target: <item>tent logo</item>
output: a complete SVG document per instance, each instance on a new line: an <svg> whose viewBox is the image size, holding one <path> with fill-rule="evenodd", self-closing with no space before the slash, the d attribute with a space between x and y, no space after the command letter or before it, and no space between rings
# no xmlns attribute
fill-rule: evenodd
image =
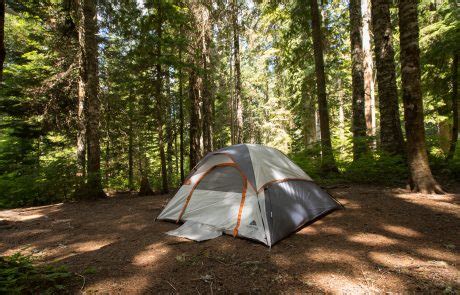
<svg viewBox="0 0 460 295"><path fill-rule="evenodd" d="M255 220L251 221L252 222L248 225L257 226L257 224Z"/></svg>

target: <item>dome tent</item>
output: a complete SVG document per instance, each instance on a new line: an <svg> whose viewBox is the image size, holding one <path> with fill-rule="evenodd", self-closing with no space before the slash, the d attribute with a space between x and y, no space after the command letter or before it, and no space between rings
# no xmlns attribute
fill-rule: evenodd
<svg viewBox="0 0 460 295"><path fill-rule="evenodd" d="M326 192L313 182L309 176L282 153L276 149L260 145L250 144L238 144L212 152L205 156L190 173L184 183L156 219L186 222L179 228L168 233L200 241L216 237L224 233L259 241L270 246L292 233L304 225L341 207L339 203Z"/></svg>

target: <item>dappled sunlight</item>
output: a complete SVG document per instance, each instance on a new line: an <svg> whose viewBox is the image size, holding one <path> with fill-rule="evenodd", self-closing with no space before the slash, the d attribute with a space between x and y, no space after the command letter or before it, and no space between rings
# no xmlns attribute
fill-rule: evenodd
<svg viewBox="0 0 460 295"><path fill-rule="evenodd" d="M426 207L426 208L440 213L447 214L451 214L457 217L460 217L460 204L456 203L457 199L454 195L448 195L444 200L444 196L440 197L436 195L431 196L429 195L409 193L405 193L403 194L395 194L394 197L402 199L407 202L421 206ZM450 202L445 202L446 199L450 199Z"/></svg>
<svg viewBox="0 0 460 295"><path fill-rule="evenodd" d="M149 288L151 284L151 277L145 273L135 274L136 275L126 274L121 282L119 279L109 277L98 281L93 283L93 282L88 283L85 287L85 294L98 294L102 290L111 290L117 294L135 294L133 293L139 294L139 290L149 291L155 291Z"/></svg>
<svg viewBox="0 0 460 295"><path fill-rule="evenodd" d="M320 248L318 249L310 249L304 254L308 258L307 261L311 260L320 263L345 263L350 264L358 262L362 258L354 252L345 251L338 249L336 250Z"/></svg>
<svg viewBox="0 0 460 295"><path fill-rule="evenodd" d="M422 237L422 234L419 232L409 228L403 226L391 225L382 225L382 228L387 231L397 235L406 237L417 238Z"/></svg>
<svg viewBox="0 0 460 295"><path fill-rule="evenodd" d="M305 227L295 234L304 235L314 235L319 233L320 232L318 228L314 226L307 226L309 227Z"/></svg>
<svg viewBox="0 0 460 295"><path fill-rule="evenodd" d="M114 240L91 240L93 241L89 241L76 243L71 244L69 247L75 251L80 252L87 252L94 251L98 250L115 242Z"/></svg>
<svg viewBox="0 0 460 295"><path fill-rule="evenodd" d="M354 278L350 278L349 274L339 274L336 272L334 273L317 273L309 275L306 279L310 280L316 285L318 285L321 289L326 290L333 293L340 294L353 294L360 293L379 292L380 290L373 288L372 289L362 284L359 280Z"/></svg>
<svg viewBox="0 0 460 295"><path fill-rule="evenodd" d="M398 244L399 241L395 239L389 238L383 235L370 233L358 233L347 237L348 240L353 242L358 243L369 246L377 246L381 247L384 246L389 246L393 245Z"/></svg>
<svg viewBox="0 0 460 295"><path fill-rule="evenodd" d="M167 247L168 246L163 243L156 243L154 244L149 246L144 250L141 251L134 256L132 260L132 264L136 266L143 266L154 265L167 256L171 250L171 249ZM156 253L153 256L152 253Z"/></svg>
<svg viewBox="0 0 460 295"><path fill-rule="evenodd" d="M44 214L43 213L39 213L31 214L26 212L15 210L3 210L5 211L0 211L0 219L4 219L9 221L18 222L34 220L42 218L46 218Z"/></svg>
<svg viewBox="0 0 460 295"><path fill-rule="evenodd" d="M372 261L386 267L398 268L403 267L408 267L422 263L424 263L424 261L406 253L396 251L392 252L380 251L372 251L368 253L368 255Z"/></svg>
<svg viewBox="0 0 460 295"><path fill-rule="evenodd" d="M319 293L326 292L343 294L418 291L442 291L449 286L455 286L460 274L456 267L458 263L458 243L454 235L443 234L441 230L455 232L459 220L450 213L451 208L439 207L439 200L421 199L423 206L396 196L383 188L380 195L370 198L368 194L361 194L351 189L340 192L346 197L346 209L337 211L303 228L270 248L255 242L226 235L200 243L168 236L164 233L178 227L175 223L154 221L155 216L168 196L134 198L114 198L94 203L66 204L58 210L50 209L40 212L50 218L43 222L32 219L18 223L1 232L0 252L11 254L18 251L33 255L41 263L49 261L69 266L70 270L82 274L86 280L83 291L87 293L176 293L210 293L211 282L214 293ZM436 205L441 212L435 211L426 203ZM83 214L91 207L94 214ZM94 269L93 273L84 274L86 269ZM29 214L35 214L39 211L30 210Z"/></svg>
<svg viewBox="0 0 460 295"><path fill-rule="evenodd" d="M30 229L26 230L22 230L24 231L10 233L3 235L2 239L7 237L10 239L24 239L32 237L37 237L37 238L42 235L52 232L52 229Z"/></svg>
<svg viewBox="0 0 460 295"><path fill-rule="evenodd" d="M445 260L449 262L454 264L458 264L460 261L459 255L455 253L448 250L447 247L454 246L450 244L445 244L446 250L440 250L427 247L421 247L416 249L415 251L420 254L426 257L428 257L432 259Z"/></svg>

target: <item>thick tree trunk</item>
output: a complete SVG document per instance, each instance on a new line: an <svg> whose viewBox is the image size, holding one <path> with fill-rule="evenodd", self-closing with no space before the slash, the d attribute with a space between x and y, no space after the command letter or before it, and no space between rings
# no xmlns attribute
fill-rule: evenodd
<svg viewBox="0 0 460 295"><path fill-rule="evenodd" d="M100 161L101 156L100 147L100 101L98 96L99 88L98 65L98 44L96 36L98 32L97 21L96 5L95 1L87 0L77 0L78 29L78 37L80 50L81 60L79 71L79 97L84 97L84 109L86 134L87 162L86 185L84 190L78 193L79 197L87 199L94 199L106 196L102 188L101 180Z"/></svg>
<svg viewBox="0 0 460 295"><path fill-rule="evenodd" d="M3 81L3 70L6 53L4 42L4 37L5 17L5 11L6 9L5 0L0 0L0 88Z"/></svg>
<svg viewBox="0 0 460 295"><path fill-rule="evenodd" d="M239 34L238 13L239 13L238 8L237 0L232 0L232 16L233 38L233 43L234 49L233 54L234 64L235 80L235 84L234 101L236 110L235 143L243 143L243 115L242 92L241 79L240 56Z"/></svg>
<svg viewBox="0 0 460 295"><path fill-rule="evenodd" d="M437 183L432 175L429 165L427 152L425 144L425 136L423 106L421 87L420 53L418 40L419 36L419 31L417 13L417 0L400 0L399 5L399 18L401 58L401 75L405 120L405 125L407 140L407 153L411 177L411 183L413 191L425 193L443 193L442 189Z"/></svg>
<svg viewBox="0 0 460 295"><path fill-rule="evenodd" d="M458 60L459 56L456 51L453 56L452 63L452 70L451 77L452 91L451 95L452 99L452 115L453 119L451 141L449 151L447 156L447 160L451 160L454 156L456 148L458 138L459 126L459 122L458 99Z"/></svg>
<svg viewBox="0 0 460 295"><path fill-rule="evenodd" d="M200 90L200 81L195 69L191 68L189 75L189 88L190 110L190 170L193 169L201 158L201 147L200 143L201 131L201 114L199 88Z"/></svg>
<svg viewBox="0 0 460 295"><path fill-rule="evenodd" d="M333 153L332 148L328 109L326 91L326 84L324 68L323 45L323 37L321 29L321 19L317 0L310 0L310 4L312 24L312 31L315 67L319 115L321 134L322 160L321 168L323 172L338 172Z"/></svg>
<svg viewBox="0 0 460 295"><path fill-rule="evenodd" d="M353 118L352 122L353 142L353 159L355 160L359 159L366 150L366 130L364 93L364 71L363 67L364 63L364 57L362 45L362 27L361 0L350 0L349 8L350 14L350 32L351 46L352 68L352 102Z"/></svg>
<svg viewBox="0 0 460 295"><path fill-rule="evenodd" d="M376 58L378 90L380 117L380 136L381 146L383 150L391 154L395 154L404 155L404 144L399 114L398 99L396 80L394 54L392 39L392 32L390 14L390 0L372 0L372 19L375 47L374 49Z"/></svg>
<svg viewBox="0 0 460 295"><path fill-rule="evenodd" d="M361 0L361 12L363 25L362 26L362 44L364 65L364 84L365 106L366 130L367 136L375 136L376 127L375 104L374 86L373 65L373 58L371 50L370 24L371 20L370 13L371 15L370 4L370 0ZM375 148L375 142L371 145Z"/></svg>

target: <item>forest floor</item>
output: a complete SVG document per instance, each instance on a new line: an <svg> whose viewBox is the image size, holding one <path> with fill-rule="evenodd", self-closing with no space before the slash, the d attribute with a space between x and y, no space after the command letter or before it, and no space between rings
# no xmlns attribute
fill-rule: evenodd
<svg viewBox="0 0 460 295"><path fill-rule="evenodd" d="M434 196L408 193L405 189L378 186L350 185L329 190L347 208L332 213L283 240L271 248L247 240L224 236L200 243L165 235L166 232L177 227L174 223L154 221L169 199L167 195L142 197L122 195L95 202L69 203L38 207L0 211L0 219L4 219L0 228L0 255L9 255L19 251L25 254L32 254L39 263L55 263L67 265L70 270L84 277L72 287L74 291L81 290L85 293L191 293L198 294L221 293L289 293L312 292L351 293L411 292L454 293L460 290L459 250L460 246L460 186L450 189L457 194Z"/></svg>

